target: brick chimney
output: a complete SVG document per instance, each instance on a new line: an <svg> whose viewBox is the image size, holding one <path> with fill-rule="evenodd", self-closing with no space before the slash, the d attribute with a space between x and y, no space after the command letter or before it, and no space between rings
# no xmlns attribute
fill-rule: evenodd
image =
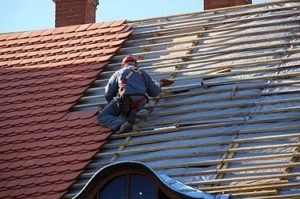
<svg viewBox="0 0 300 199"><path fill-rule="evenodd" d="M219 8L228 7L236 6L241 5L252 4L252 0L204 0L204 9L206 10Z"/></svg>
<svg viewBox="0 0 300 199"><path fill-rule="evenodd" d="M98 0L54 0L52 1L56 4L55 23L55 27L59 27L66 26L83 24L90 23L95 23L96 21L96 8L99 3Z"/></svg>

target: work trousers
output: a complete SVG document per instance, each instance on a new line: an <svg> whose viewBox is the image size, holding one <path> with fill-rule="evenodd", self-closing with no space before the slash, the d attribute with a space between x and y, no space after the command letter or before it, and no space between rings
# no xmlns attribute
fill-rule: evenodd
<svg viewBox="0 0 300 199"><path fill-rule="evenodd" d="M119 110L118 103L118 99L113 99L106 105L104 109L99 112L97 116L97 119L100 124L102 124L111 129L115 132L116 130L117 132L119 128L124 122L128 121L131 123L135 123L135 120L137 112L145 106L146 102L142 103L139 105L137 110L131 110L127 115L121 113L123 112ZM133 98L133 100L137 100L140 99L140 96L138 96Z"/></svg>
<svg viewBox="0 0 300 199"><path fill-rule="evenodd" d="M114 99L115 100L111 100L101 112L97 115L97 119L99 123L104 125L113 130L113 131L117 131L119 128L126 120L127 119L125 115L120 115L118 105L116 100Z"/></svg>

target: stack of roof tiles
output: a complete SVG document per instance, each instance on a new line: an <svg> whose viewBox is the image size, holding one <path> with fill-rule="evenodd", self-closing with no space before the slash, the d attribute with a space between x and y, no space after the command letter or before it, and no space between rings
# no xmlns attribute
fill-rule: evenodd
<svg viewBox="0 0 300 199"><path fill-rule="evenodd" d="M0 140L0 198L33 198L54 199L62 196L105 141L110 134L110 130L98 125L95 116L97 111L70 112L71 108L120 47L131 32L130 27L125 21L117 21L113 22L98 23L35 31L4 34L0 35Z"/></svg>

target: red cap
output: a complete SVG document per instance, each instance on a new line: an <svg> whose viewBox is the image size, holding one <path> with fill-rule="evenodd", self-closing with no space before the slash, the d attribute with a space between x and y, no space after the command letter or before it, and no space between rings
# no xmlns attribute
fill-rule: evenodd
<svg viewBox="0 0 300 199"><path fill-rule="evenodd" d="M129 56L124 57L122 61L121 68L122 68L129 62L134 62L136 66L137 62L137 60L132 56L131 55Z"/></svg>

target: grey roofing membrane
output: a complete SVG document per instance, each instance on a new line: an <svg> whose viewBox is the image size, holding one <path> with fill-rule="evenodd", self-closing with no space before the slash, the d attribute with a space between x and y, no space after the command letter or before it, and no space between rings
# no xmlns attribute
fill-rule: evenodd
<svg viewBox="0 0 300 199"><path fill-rule="evenodd" d="M95 109L105 105L104 95L104 87L111 74L118 69L122 58L131 53L139 59L139 66L144 69L156 80L167 78L175 80L175 84L164 90L161 96L150 100L149 104L140 112L135 130L126 134L112 135L65 197L69 198L77 194L93 174L106 165L122 161L138 161L148 166L160 175L167 175L171 178L199 190L214 194L224 193L230 194L232 198L285 198L289 197L300 198L299 158L300 152L300 47L300 1L284 0L261 4L157 18L132 22L134 32L103 72L98 78L74 110Z"/></svg>

